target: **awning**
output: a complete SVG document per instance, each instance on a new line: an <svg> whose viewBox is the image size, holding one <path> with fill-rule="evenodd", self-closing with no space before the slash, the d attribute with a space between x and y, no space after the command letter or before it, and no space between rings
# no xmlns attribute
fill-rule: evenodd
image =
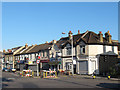
<svg viewBox="0 0 120 90"><path fill-rule="evenodd" d="M49 60L40 60L41 63L45 63L49 62Z"/></svg>
<svg viewBox="0 0 120 90"><path fill-rule="evenodd" d="M51 65L57 65L62 63L59 61L49 61L48 64Z"/></svg>

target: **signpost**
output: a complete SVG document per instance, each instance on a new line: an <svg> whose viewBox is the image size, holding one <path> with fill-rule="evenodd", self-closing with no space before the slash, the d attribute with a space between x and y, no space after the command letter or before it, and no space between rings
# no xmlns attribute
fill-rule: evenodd
<svg viewBox="0 0 120 90"><path fill-rule="evenodd" d="M40 57L39 55L37 59L39 60L36 60L37 66L37 76L39 76L39 72L38 65L40 62Z"/></svg>

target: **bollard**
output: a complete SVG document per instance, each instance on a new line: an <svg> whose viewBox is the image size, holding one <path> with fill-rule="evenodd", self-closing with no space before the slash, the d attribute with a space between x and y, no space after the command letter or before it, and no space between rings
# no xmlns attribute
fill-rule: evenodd
<svg viewBox="0 0 120 90"><path fill-rule="evenodd" d="M22 78L23 76L23 70L22 72Z"/></svg>
<svg viewBox="0 0 120 90"><path fill-rule="evenodd" d="M108 76L108 81L110 78L110 76Z"/></svg>
<svg viewBox="0 0 120 90"><path fill-rule="evenodd" d="M43 72L43 78L45 78L45 72Z"/></svg>
<svg viewBox="0 0 120 90"><path fill-rule="evenodd" d="M34 77L34 70L32 73L32 77Z"/></svg>
<svg viewBox="0 0 120 90"><path fill-rule="evenodd" d="M46 78L47 76L47 71L46 73Z"/></svg>
<svg viewBox="0 0 120 90"><path fill-rule="evenodd" d="M55 72L55 76L57 77L57 72Z"/></svg>
<svg viewBox="0 0 120 90"><path fill-rule="evenodd" d="M93 79L95 79L95 76L93 76Z"/></svg>

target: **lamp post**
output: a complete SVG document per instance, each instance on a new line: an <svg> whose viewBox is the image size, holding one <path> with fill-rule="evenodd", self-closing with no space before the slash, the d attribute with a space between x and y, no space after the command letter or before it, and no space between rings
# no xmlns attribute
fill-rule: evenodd
<svg viewBox="0 0 120 90"><path fill-rule="evenodd" d="M71 41L71 49L72 61L72 76L74 74L73 67L73 35L71 34L73 34L70 30L69 32L68 35L69 33L69 38ZM66 33L61 33L64 34Z"/></svg>
<svg viewBox="0 0 120 90"><path fill-rule="evenodd" d="M72 60L72 76L74 74L73 67L73 36L71 31L69 31L68 35L69 33L69 37L71 41L71 48L72 46L71 50Z"/></svg>

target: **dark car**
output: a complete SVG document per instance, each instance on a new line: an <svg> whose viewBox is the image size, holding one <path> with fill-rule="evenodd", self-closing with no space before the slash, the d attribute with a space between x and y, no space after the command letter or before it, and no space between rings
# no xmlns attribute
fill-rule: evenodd
<svg viewBox="0 0 120 90"><path fill-rule="evenodd" d="M9 70L7 68L3 68L3 70L1 70L7 72Z"/></svg>

